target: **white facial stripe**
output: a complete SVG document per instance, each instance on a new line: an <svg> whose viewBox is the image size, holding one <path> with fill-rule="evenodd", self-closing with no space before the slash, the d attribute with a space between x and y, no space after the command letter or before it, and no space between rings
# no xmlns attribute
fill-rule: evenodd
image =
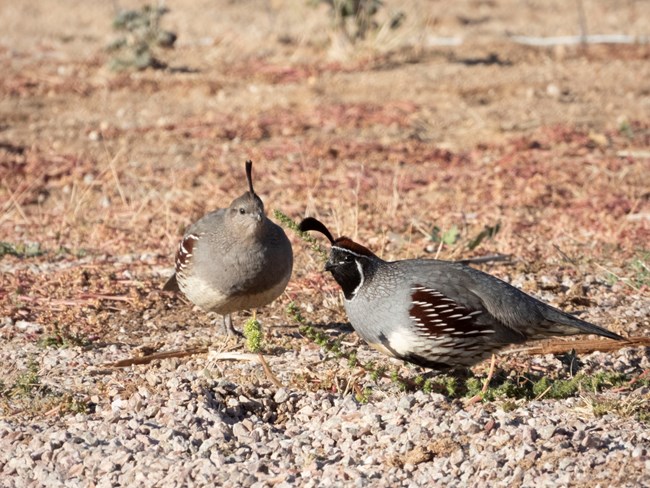
<svg viewBox="0 0 650 488"><path fill-rule="evenodd" d="M363 285L364 281L364 276L362 267L359 261L355 261L356 264L359 272L360 280L359 284L358 285L354 290L352 293L352 298L349 300L346 299L346 301L352 301L357 295L357 293Z"/></svg>
<svg viewBox="0 0 650 488"><path fill-rule="evenodd" d="M342 252L346 252L353 255L354 256L360 258L368 258L368 256L362 255L354 252L346 248L344 248L337 246L332 246L332 249L336 249L342 251Z"/></svg>

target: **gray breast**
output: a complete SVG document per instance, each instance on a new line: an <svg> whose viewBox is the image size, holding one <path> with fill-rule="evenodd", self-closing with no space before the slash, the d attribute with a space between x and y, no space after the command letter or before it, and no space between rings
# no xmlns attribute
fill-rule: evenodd
<svg viewBox="0 0 650 488"><path fill-rule="evenodd" d="M371 283L366 281L359 291L356 297L349 301L345 300L345 307L351 324L363 339L373 344L381 342L394 330L408 326L409 319L408 312L409 289L401 283L398 275L392 267L388 265L378 270L371 279Z"/></svg>
<svg viewBox="0 0 650 488"><path fill-rule="evenodd" d="M258 308L271 302L283 292L291 275L293 261L291 245L288 239L280 227L268 220L268 229L257 237L241 242L219 232L206 232L194 248L194 260L192 273L180 285L181 289L191 301L206 310L211 310L223 314L245 309Z"/></svg>

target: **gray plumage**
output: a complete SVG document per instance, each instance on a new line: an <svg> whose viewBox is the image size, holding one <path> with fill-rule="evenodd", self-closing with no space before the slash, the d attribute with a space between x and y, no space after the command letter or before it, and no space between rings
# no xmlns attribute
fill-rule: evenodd
<svg viewBox="0 0 650 488"><path fill-rule="evenodd" d="M283 230L266 216L263 203L253 190L251 174L251 163L247 162L246 168L250 190L231 202L229 207L208 213L188 228L179 246L176 257L176 271L163 288L168 291L181 291L191 302L205 310L215 312L224 316L224 327L227 333L234 333L230 315L236 311L259 308L271 302L282 294L291 276L293 261L291 244Z"/></svg>
<svg viewBox="0 0 650 488"><path fill-rule="evenodd" d="M323 225L314 219L308 218L300 224L301 230L317 230L324 233L331 241L332 247L326 267L341 287L345 296L345 308L351 324L363 339L383 353L420 365L437 369L445 369L471 366L505 346L548 337L578 334L594 334L618 340L623 338L603 328L582 320L535 299L500 279L460 263L437 260L418 259L389 262L382 260L366 248L344 237L335 240Z"/></svg>

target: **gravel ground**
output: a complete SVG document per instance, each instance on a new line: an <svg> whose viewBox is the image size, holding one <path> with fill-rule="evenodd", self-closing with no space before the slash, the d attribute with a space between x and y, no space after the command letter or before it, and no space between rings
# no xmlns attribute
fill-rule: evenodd
<svg viewBox="0 0 650 488"><path fill-rule="evenodd" d="M105 368L97 365L133 354L129 346L118 343L88 350L77 347L44 349L16 334L14 348L4 348L3 363L11 353L18 368L24 367L29 358L39 357L43 386L53 395L89 389L94 383L96 393L90 397L90 413L62 413L56 408L27 420L20 415L0 419L0 470L4 486L402 486L648 486L650 482L650 430L646 424L615 413L594 417L592 402L610 400L622 406L649 401L649 388L555 400L544 400L506 405L500 402L469 404L437 394L401 393L385 382L365 404L356 401L354 395L273 387L264 378L259 364L244 361L211 363L203 355L120 369ZM582 358L586 370L640 371L650 367L648 350L624 349L612 354L594 353ZM323 351L307 346L299 351L289 350L268 357L269 364L285 385L303 368L321 368ZM188 331L180 331L167 338L170 345L186 342ZM560 364L556 358L536 357L536 364ZM375 355L361 346L362 360ZM249 384L237 384L232 378L249 378ZM20 325L4 320L3 329Z"/></svg>
<svg viewBox="0 0 650 488"><path fill-rule="evenodd" d="M106 67L112 55L104 47L118 36L111 27L116 8L137 2L0 1L0 236L10 244L39 243L23 257L0 255L0 486L586 486L650 486L650 432L633 413L650 404L650 391L641 385L560 400L469 402L434 394L404 393L388 379L373 382L366 373L335 360L297 333L285 311L288 301L296 302L308 320L331 325L343 321L339 289L303 245L296 242L294 275L285 294L260 314L269 338L267 360L284 387L273 387L257 362L209 361L204 354L118 369L105 364L134 356L139 345L165 351L204 345L214 334L205 315L158 291L168 275L183 227L204 212L226 204L241 191L241 161L253 158L265 204L295 218L310 214L325 217L333 230L351 234L388 259L422 256L435 229L460 231L459 240L443 257L461 258L471 239L501 221L501 230L481 251L513 255L513 266L495 267L497 275L562 309L582 309L584 318L626 335L647 337L650 324L648 289L648 155L650 136L648 44L534 48L514 44L511 35L558 36L580 32L575 2L495 2L393 1L408 13L401 28L355 46L339 45L323 2L319 11L303 0L228 2L174 0L162 26L179 33L177 48L160 54L173 70L113 74ZM590 34L626 34L647 39L650 2L584 2ZM621 372L634 379L650 369L650 348L581 355L582 372ZM501 367L552 375L567 367L556 357L505 358ZM382 359L352 334L343 337L363 361ZM373 385L368 403L357 403L354 393ZM463 39L460 46L436 46L436 39ZM222 351L242 351L229 342L214 346ZM340 327L329 326L327 335L341 334Z"/></svg>

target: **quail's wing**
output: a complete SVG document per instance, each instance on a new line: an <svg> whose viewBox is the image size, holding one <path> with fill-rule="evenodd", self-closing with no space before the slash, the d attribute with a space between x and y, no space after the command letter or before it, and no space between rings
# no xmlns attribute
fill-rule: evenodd
<svg viewBox="0 0 650 488"><path fill-rule="evenodd" d="M435 260L404 261L405 272L409 277L411 300L409 315L413 321L429 335L441 336L448 335L453 337L482 339L486 341L505 344L522 342L527 338L520 328L511 326L518 321L513 312L501 313L495 302L500 299L485 300L485 284L480 281L482 277L475 275L474 270L462 264ZM494 289L490 291L508 302L507 294L511 292L510 288L516 290L506 283L495 278Z"/></svg>
<svg viewBox="0 0 650 488"><path fill-rule="evenodd" d="M521 342L513 340L517 334L524 339L538 339L555 335L595 334L621 341L622 337L603 328L582 320L547 304L531 296L498 278L463 264L437 261L431 261L421 261L428 263L425 267L428 271L428 275L439 284L440 292L445 296L472 311L482 310L482 314L477 313L475 324L493 325L497 334L504 334L503 338L513 342Z"/></svg>

